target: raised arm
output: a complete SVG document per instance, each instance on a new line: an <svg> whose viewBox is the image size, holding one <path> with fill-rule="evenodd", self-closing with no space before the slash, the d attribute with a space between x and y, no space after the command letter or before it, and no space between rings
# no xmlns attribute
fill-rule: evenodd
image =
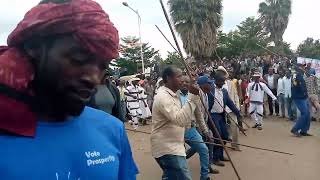
<svg viewBox="0 0 320 180"><path fill-rule="evenodd" d="M192 116L196 107L196 103L199 101L199 97L192 94L190 94L187 101L184 106L180 107L182 106L173 102L168 98L161 98L157 104L159 110L164 116L175 124L181 127L185 127L191 123Z"/></svg>

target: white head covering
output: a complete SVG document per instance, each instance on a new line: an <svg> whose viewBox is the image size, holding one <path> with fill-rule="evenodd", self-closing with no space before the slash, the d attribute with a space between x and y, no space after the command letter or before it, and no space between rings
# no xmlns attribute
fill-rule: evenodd
<svg viewBox="0 0 320 180"><path fill-rule="evenodd" d="M255 73L251 76L254 77L261 77L261 74L258 72L253 72Z"/></svg>
<svg viewBox="0 0 320 180"><path fill-rule="evenodd" d="M227 71L223 66L219 66L216 71L221 71L225 73L226 74L225 78L228 78L229 77L229 73Z"/></svg>
<svg viewBox="0 0 320 180"><path fill-rule="evenodd" d="M159 78L156 84L156 88L159 88L160 84L161 80L162 81L164 80L161 78Z"/></svg>
<svg viewBox="0 0 320 180"><path fill-rule="evenodd" d="M133 81L140 81L140 78L134 77L130 79L129 81L130 85Z"/></svg>

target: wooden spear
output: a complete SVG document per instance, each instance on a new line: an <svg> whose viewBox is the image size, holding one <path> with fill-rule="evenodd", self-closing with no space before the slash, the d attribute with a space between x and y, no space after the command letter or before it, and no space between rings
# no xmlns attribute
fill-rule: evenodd
<svg viewBox="0 0 320 180"><path fill-rule="evenodd" d="M294 154L287 152L265 148L258 147L244 144L237 143L229 141L223 140L223 142L227 143L231 143L241 146L250 148L260 150L272 152L277 153L289 155L294 155ZM220 144L218 144L210 142L201 141L197 141L186 139L185 139L186 141L198 143L213 144L211 145L223 146ZM129 131L145 134L152 135L150 134L152 133L143 131L137 130L127 129L125 130ZM215 140L220 140L217 138L212 138Z"/></svg>

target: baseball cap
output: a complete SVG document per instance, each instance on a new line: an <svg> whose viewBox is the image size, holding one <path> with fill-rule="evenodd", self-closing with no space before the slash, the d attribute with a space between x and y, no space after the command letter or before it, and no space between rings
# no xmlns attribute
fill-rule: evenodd
<svg viewBox="0 0 320 180"><path fill-rule="evenodd" d="M213 81L208 78L210 77L206 76L200 76L197 81L198 84L200 85L209 84L213 84Z"/></svg>

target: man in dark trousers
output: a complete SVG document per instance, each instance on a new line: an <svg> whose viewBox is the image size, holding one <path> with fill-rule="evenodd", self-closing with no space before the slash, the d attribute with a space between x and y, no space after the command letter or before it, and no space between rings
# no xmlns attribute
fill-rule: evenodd
<svg viewBox="0 0 320 180"><path fill-rule="evenodd" d="M273 94L277 94L278 80L280 76L278 74L274 74L274 69L269 67L268 74L264 75L264 79L270 90L271 90ZM268 115L272 115L274 114L273 105L273 100L269 95L268 98L269 112L270 114ZM275 103L275 113L278 117L279 115L279 104Z"/></svg>
<svg viewBox="0 0 320 180"><path fill-rule="evenodd" d="M91 0L44 0L39 4L30 10L12 33L8 36L8 46L0 48L0 77L0 141L2 158L0 162L0 168L1 180L14 180L29 179L38 180L67 179L78 180L83 179L98 180L102 179L135 180L138 172L132 156L131 149L123 123L114 117L104 112L85 106L89 101L101 79L104 70L111 60L118 57L119 38L118 32L98 3Z"/></svg>
<svg viewBox="0 0 320 180"><path fill-rule="evenodd" d="M209 110L211 113L211 117L212 115L213 122L218 130L218 132L224 141L225 140L230 140L229 138L229 134L228 134L226 121L225 114L225 108L226 106L230 108L231 110L237 117L241 122L242 118L240 112L230 98L226 89L225 89L221 87L225 84L226 76L226 72L218 70L215 75L215 83L212 88L210 93L208 94ZM224 166L224 163L221 161L228 161L228 159L223 156L223 148L220 146L214 146L213 155L213 163L218 166ZM212 124L208 123L209 127L213 133L215 138L219 137L215 131L211 125ZM217 140L215 140L215 143L221 143Z"/></svg>

